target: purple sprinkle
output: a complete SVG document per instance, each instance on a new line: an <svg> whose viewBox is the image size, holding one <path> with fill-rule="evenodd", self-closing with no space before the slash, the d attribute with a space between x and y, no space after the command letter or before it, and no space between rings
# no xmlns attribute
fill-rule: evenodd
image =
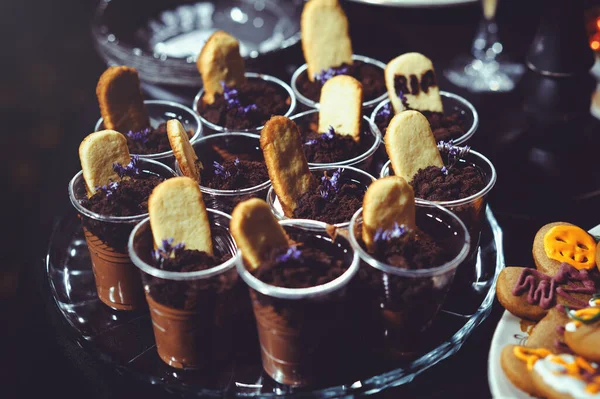
<svg viewBox="0 0 600 399"><path fill-rule="evenodd" d="M142 173L138 167L139 157L138 155L134 155L126 166L123 166L119 163L113 163L113 170L122 178L125 176L129 176L131 177L138 176Z"/></svg>
<svg viewBox="0 0 600 399"><path fill-rule="evenodd" d="M452 139L448 142L440 141L437 146L440 153L444 153L448 154L448 169L452 168L461 159L465 158L469 153L471 148L468 146L460 147L462 146L455 146Z"/></svg>
<svg viewBox="0 0 600 399"><path fill-rule="evenodd" d="M316 139L312 139L305 142L305 145L313 145L318 143L318 140Z"/></svg>
<svg viewBox="0 0 600 399"><path fill-rule="evenodd" d="M226 178L228 178L231 176L230 172L226 170L226 168L222 165L215 161L213 162L214 170L214 174L217 175L222 175Z"/></svg>
<svg viewBox="0 0 600 399"><path fill-rule="evenodd" d="M386 119L390 117L391 115L391 103L389 102L382 106L381 108L378 112L377 114L377 118L384 119Z"/></svg>
<svg viewBox="0 0 600 399"><path fill-rule="evenodd" d="M239 158L237 156L234 161L234 164L235 166L239 166L240 162Z"/></svg>
<svg viewBox="0 0 600 399"><path fill-rule="evenodd" d="M383 230L382 228L378 228L375 233L374 238L374 242L388 241L399 238L403 235L410 231L404 224L399 225L396 221L391 230Z"/></svg>
<svg viewBox="0 0 600 399"><path fill-rule="evenodd" d="M445 166L441 168L441 173L445 175L448 175L448 170Z"/></svg>
<svg viewBox="0 0 600 399"><path fill-rule="evenodd" d="M323 70L319 73L314 76L315 80L316 80L322 85L324 85L326 81L338 75L343 75L348 74L349 70L347 67L333 67L326 70Z"/></svg>
<svg viewBox="0 0 600 399"><path fill-rule="evenodd" d="M158 262L162 264L164 260L168 259L172 257L177 257L185 248L185 244L182 242L173 245L174 239L170 238L168 239L163 239L160 247L152 251L154 259Z"/></svg>
<svg viewBox="0 0 600 399"><path fill-rule="evenodd" d="M298 260L300 259L301 255L301 251L296 248L298 247L294 246L290 246L292 247L289 247L286 253L278 256L276 259L277 262L285 262L291 259Z"/></svg>
<svg viewBox="0 0 600 399"><path fill-rule="evenodd" d="M151 128L147 128L137 132L130 131L126 133L128 137L137 142L142 142L140 143L146 144L149 139L149 136L152 130Z"/></svg>
<svg viewBox="0 0 600 399"><path fill-rule="evenodd" d="M334 126L329 126L328 130L327 132L322 134L321 136L325 142L333 139L335 136L335 129L332 127Z"/></svg>

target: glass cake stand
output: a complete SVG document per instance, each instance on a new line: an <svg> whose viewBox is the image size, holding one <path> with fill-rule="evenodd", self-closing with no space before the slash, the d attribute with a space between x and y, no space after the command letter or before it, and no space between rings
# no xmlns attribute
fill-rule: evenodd
<svg viewBox="0 0 600 399"><path fill-rule="evenodd" d="M242 343L243 351L230 365L208 371L184 371L171 368L160 360L156 351L152 326L147 309L135 312L121 312L110 309L98 300L89 254L79 219L73 212L63 218L57 225L51 237L45 264L49 288L59 315L64 319L71 338L83 351L124 375L184 396L233 397L334 397L351 394L372 394L411 382L417 375L457 352L473 332L490 313L495 294L496 276L505 265L502 246L502 231L488 206L479 249L475 263L476 279L469 290L460 289L460 295L450 294L442 310L429 331L436 331L431 345L411 361L388 361L384 364L377 364L362 374L343 377L328 386L298 389L277 384L262 371L258 343Z"/></svg>

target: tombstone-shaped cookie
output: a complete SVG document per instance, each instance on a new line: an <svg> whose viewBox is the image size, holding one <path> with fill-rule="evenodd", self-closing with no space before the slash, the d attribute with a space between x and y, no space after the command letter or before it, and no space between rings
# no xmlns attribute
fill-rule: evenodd
<svg viewBox="0 0 600 399"><path fill-rule="evenodd" d="M410 109L422 111L443 112L443 107L433 65L430 59L419 53L405 53L395 58L388 63L385 69L385 81L389 96L394 109L395 113L399 113L405 110L401 97L403 95L406 99Z"/></svg>
<svg viewBox="0 0 600 399"><path fill-rule="evenodd" d="M307 71L310 81L314 81L316 75L327 69L345 64L352 64L352 47L348 32L348 20L337 0L310 0L305 4L301 18L302 50L308 67Z"/></svg>

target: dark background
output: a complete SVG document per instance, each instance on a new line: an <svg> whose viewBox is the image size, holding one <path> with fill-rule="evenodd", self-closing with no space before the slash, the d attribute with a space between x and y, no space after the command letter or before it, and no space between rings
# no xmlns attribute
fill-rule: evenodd
<svg viewBox="0 0 600 399"><path fill-rule="evenodd" d="M50 315L53 309L42 283L42 260L53 223L68 210L67 182L80 168L76 151L81 139L91 132L99 114L95 97L96 83L105 66L93 47L89 28L96 2L88 0L0 1L0 32L3 48L0 64L1 146L0 167L9 183L1 189L3 216L0 258L0 383L0 397L34 397L44 394L65 398L119 397L132 394L154 397L155 391L115 376L110 369L95 364L83 351L69 344L61 326ZM505 233L506 257L508 265L531 265L531 243L535 232L542 224L558 220L570 221L588 229L600 222L598 196L582 194L599 189L597 159L599 127L582 106L565 116L560 112L580 101L587 103L596 82L585 76L566 84L573 90L563 92L555 104L540 104L534 93L540 83L536 76L527 75L514 93L477 95L455 88L441 77L441 71L455 55L468 52L481 12L477 4L441 10L411 10L380 8L346 2L345 7L349 15L355 52L386 61L403 52L420 51L433 59L443 89L463 95L478 107L481 124L472 145L490 157L497 166L499 179L490 202ZM388 396L427 397L490 397L487 382L487 354L492 334L502 311L496 303L493 314L476 332L458 354L417 379L409 388L392 392ZM497 20L504 45L516 60L523 61L535 32L541 13L550 2L535 0L500 0ZM287 59L269 67L278 71L268 71L289 81L288 71L303 61L297 46ZM585 3L588 9L598 3L590 1Z"/></svg>

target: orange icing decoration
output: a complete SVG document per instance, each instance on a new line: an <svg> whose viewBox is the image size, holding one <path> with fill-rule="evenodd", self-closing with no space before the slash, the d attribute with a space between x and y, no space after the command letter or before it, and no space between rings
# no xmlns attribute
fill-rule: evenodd
<svg viewBox="0 0 600 399"><path fill-rule="evenodd" d="M574 362L567 362L561 356L549 356L549 360L555 363L559 364L565 368L565 374L580 380L584 380L583 375L583 371L593 374L598 373L598 369L593 366L584 358L577 356L574 358ZM593 394L600 392L600 375L593 377L591 381L586 383L586 391Z"/></svg>
<svg viewBox="0 0 600 399"><path fill-rule="evenodd" d="M560 225L552 228L548 231L544 237L544 247L546 255L550 258L558 261L567 263L579 270L584 269L590 269L596 266L595 260L596 254L596 244L593 238L582 229L576 226L566 225Z"/></svg>
<svg viewBox="0 0 600 399"><path fill-rule="evenodd" d="M527 348L520 346L516 346L513 350L513 354L519 359L526 362L528 371L533 370L534 365L536 361L547 356L551 354L551 351L541 348L537 349L533 349Z"/></svg>

